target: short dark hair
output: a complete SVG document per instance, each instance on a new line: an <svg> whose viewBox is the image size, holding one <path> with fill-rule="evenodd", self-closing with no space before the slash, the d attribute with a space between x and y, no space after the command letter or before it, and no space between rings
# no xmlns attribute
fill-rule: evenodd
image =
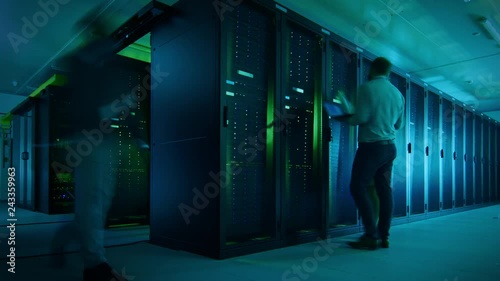
<svg viewBox="0 0 500 281"><path fill-rule="evenodd" d="M373 76L389 75L389 74L391 70L392 66L391 62L387 59L383 57L377 57L373 62L370 68L370 76L375 77Z"/></svg>

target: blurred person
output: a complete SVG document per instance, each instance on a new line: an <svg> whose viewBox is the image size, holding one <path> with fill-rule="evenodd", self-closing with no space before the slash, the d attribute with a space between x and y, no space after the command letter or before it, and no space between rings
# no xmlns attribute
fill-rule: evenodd
<svg viewBox="0 0 500 281"><path fill-rule="evenodd" d="M397 155L395 143L396 133L403 125L405 100L401 92L388 81L392 65L386 58L378 57L372 63L369 74L369 81L360 86L353 116L340 118L339 121L343 121L355 126L359 125L358 136L358 147L353 164L350 188L351 194L359 211L365 231L364 235L357 241L348 243L352 248L376 249L380 238L382 248L389 248L389 233L392 217L393 208L392 177L393 162ZM371 195L370 187L373 183L378 200ZM346 100L344 93L339 91L339 100ZM378 214L374 213L378 208Z"/></svg>
<svg viewBox="0 0 500 281"><path fill-rule="evenodd" d="M109 91L114 91L113 78L120 70L112 63L115 55L115 42L108 37L110 32L106 29L107 23L101 20L95 20L97 8L77 24L78 28L87 27L88 43L62 59L62 63L69 69L67 87L71 95L71 116L68 116L72 129L66 134L70 141L70 149L78 154L70 158L74 167L75 199L75 222L65 226L58 231L52 245L53 251L61 253L70 241L76 239L80 244L82 257L84 265L84 281L127 281L124 277L119 274L109 265L105 256L104 237L106 220L115 192L117 176L116 169L118 164L116 157L112 157L111 151L117 142L109 122L111 118L118 117L120 113L112 110L111 103L120 95L111 95ZM63 266L65 262L63 255L57 255L52 261L54 266Z"/></svg>

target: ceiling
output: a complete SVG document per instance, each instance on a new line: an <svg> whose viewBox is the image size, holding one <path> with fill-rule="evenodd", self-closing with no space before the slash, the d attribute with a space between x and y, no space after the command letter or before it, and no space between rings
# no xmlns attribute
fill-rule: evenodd
<svg viewBox="0 0 500 281"><path fill-rule="evenodd" d="M500 122L500 47L479 23L480 17L486 17L500 32L500 1L495 0L316 0L275 0L280 4L312 20L327 29L356 44L361 48L375 54L388 57L395 65L459 101L475 107L477 111ZM41 0L0 1L0 9L2 18L0 46L0 64L5 66L0 71L0 93L26 96L34 90L58 68L53 60L78 45L80 30L73 29L74 23L93 8L100 4L103 9L102 16L112 20L112 28L116 28L149 2L149 0ZM56 3L45 22L42 14L44 10L39 3ZM27 28L27 21L40 25L34 31ZM163 0L167 4L172 5L177 0ZM25 39L20 39L25 27Z"/></svg>

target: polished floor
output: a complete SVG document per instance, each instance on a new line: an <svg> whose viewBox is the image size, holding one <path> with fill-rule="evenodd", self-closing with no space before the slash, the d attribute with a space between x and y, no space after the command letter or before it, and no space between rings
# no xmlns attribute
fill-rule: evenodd
<svg viewBox="0 0 500 281"><path fill-rule="evenodd" d="M272 281L299 281L304 280L317 281L321 280L344 281L380 280L391 281L464 281L469 280L498 281L500 276L500 205L488 207L393 227L391 239L391 248L372 251L353 250L345 246L346 241L355 239L358 235L329 239L327 246L317 242L235 258L219 261L183 252L179 252L142 242L125 246L107 248L108 256L111 264L120 271L129 276L129 281L205 281L209 280L224 281ZM15 274L7 273L5 257L1 261L0 280L81 280L82 265L77 254L67 254L69 265L63 270L54 270L48 267L49 257L45 256L17 259ZM7 248L5 241L1 241L0 247ZM24 245L20 241L17 247L21 249ZM31 232L32 237L38 236L36 232Z"/></svg>

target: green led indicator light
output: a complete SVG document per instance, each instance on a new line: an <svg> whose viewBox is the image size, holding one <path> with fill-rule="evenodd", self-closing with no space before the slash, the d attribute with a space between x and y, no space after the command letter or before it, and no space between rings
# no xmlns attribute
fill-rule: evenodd
<svg viewBox="0 0 500 281"><path fill-rule="evenodd" d="M254 75L250 73L240 70L239 69L237 73L240 75L245 76L250 78L254 78Z"/></svg>

